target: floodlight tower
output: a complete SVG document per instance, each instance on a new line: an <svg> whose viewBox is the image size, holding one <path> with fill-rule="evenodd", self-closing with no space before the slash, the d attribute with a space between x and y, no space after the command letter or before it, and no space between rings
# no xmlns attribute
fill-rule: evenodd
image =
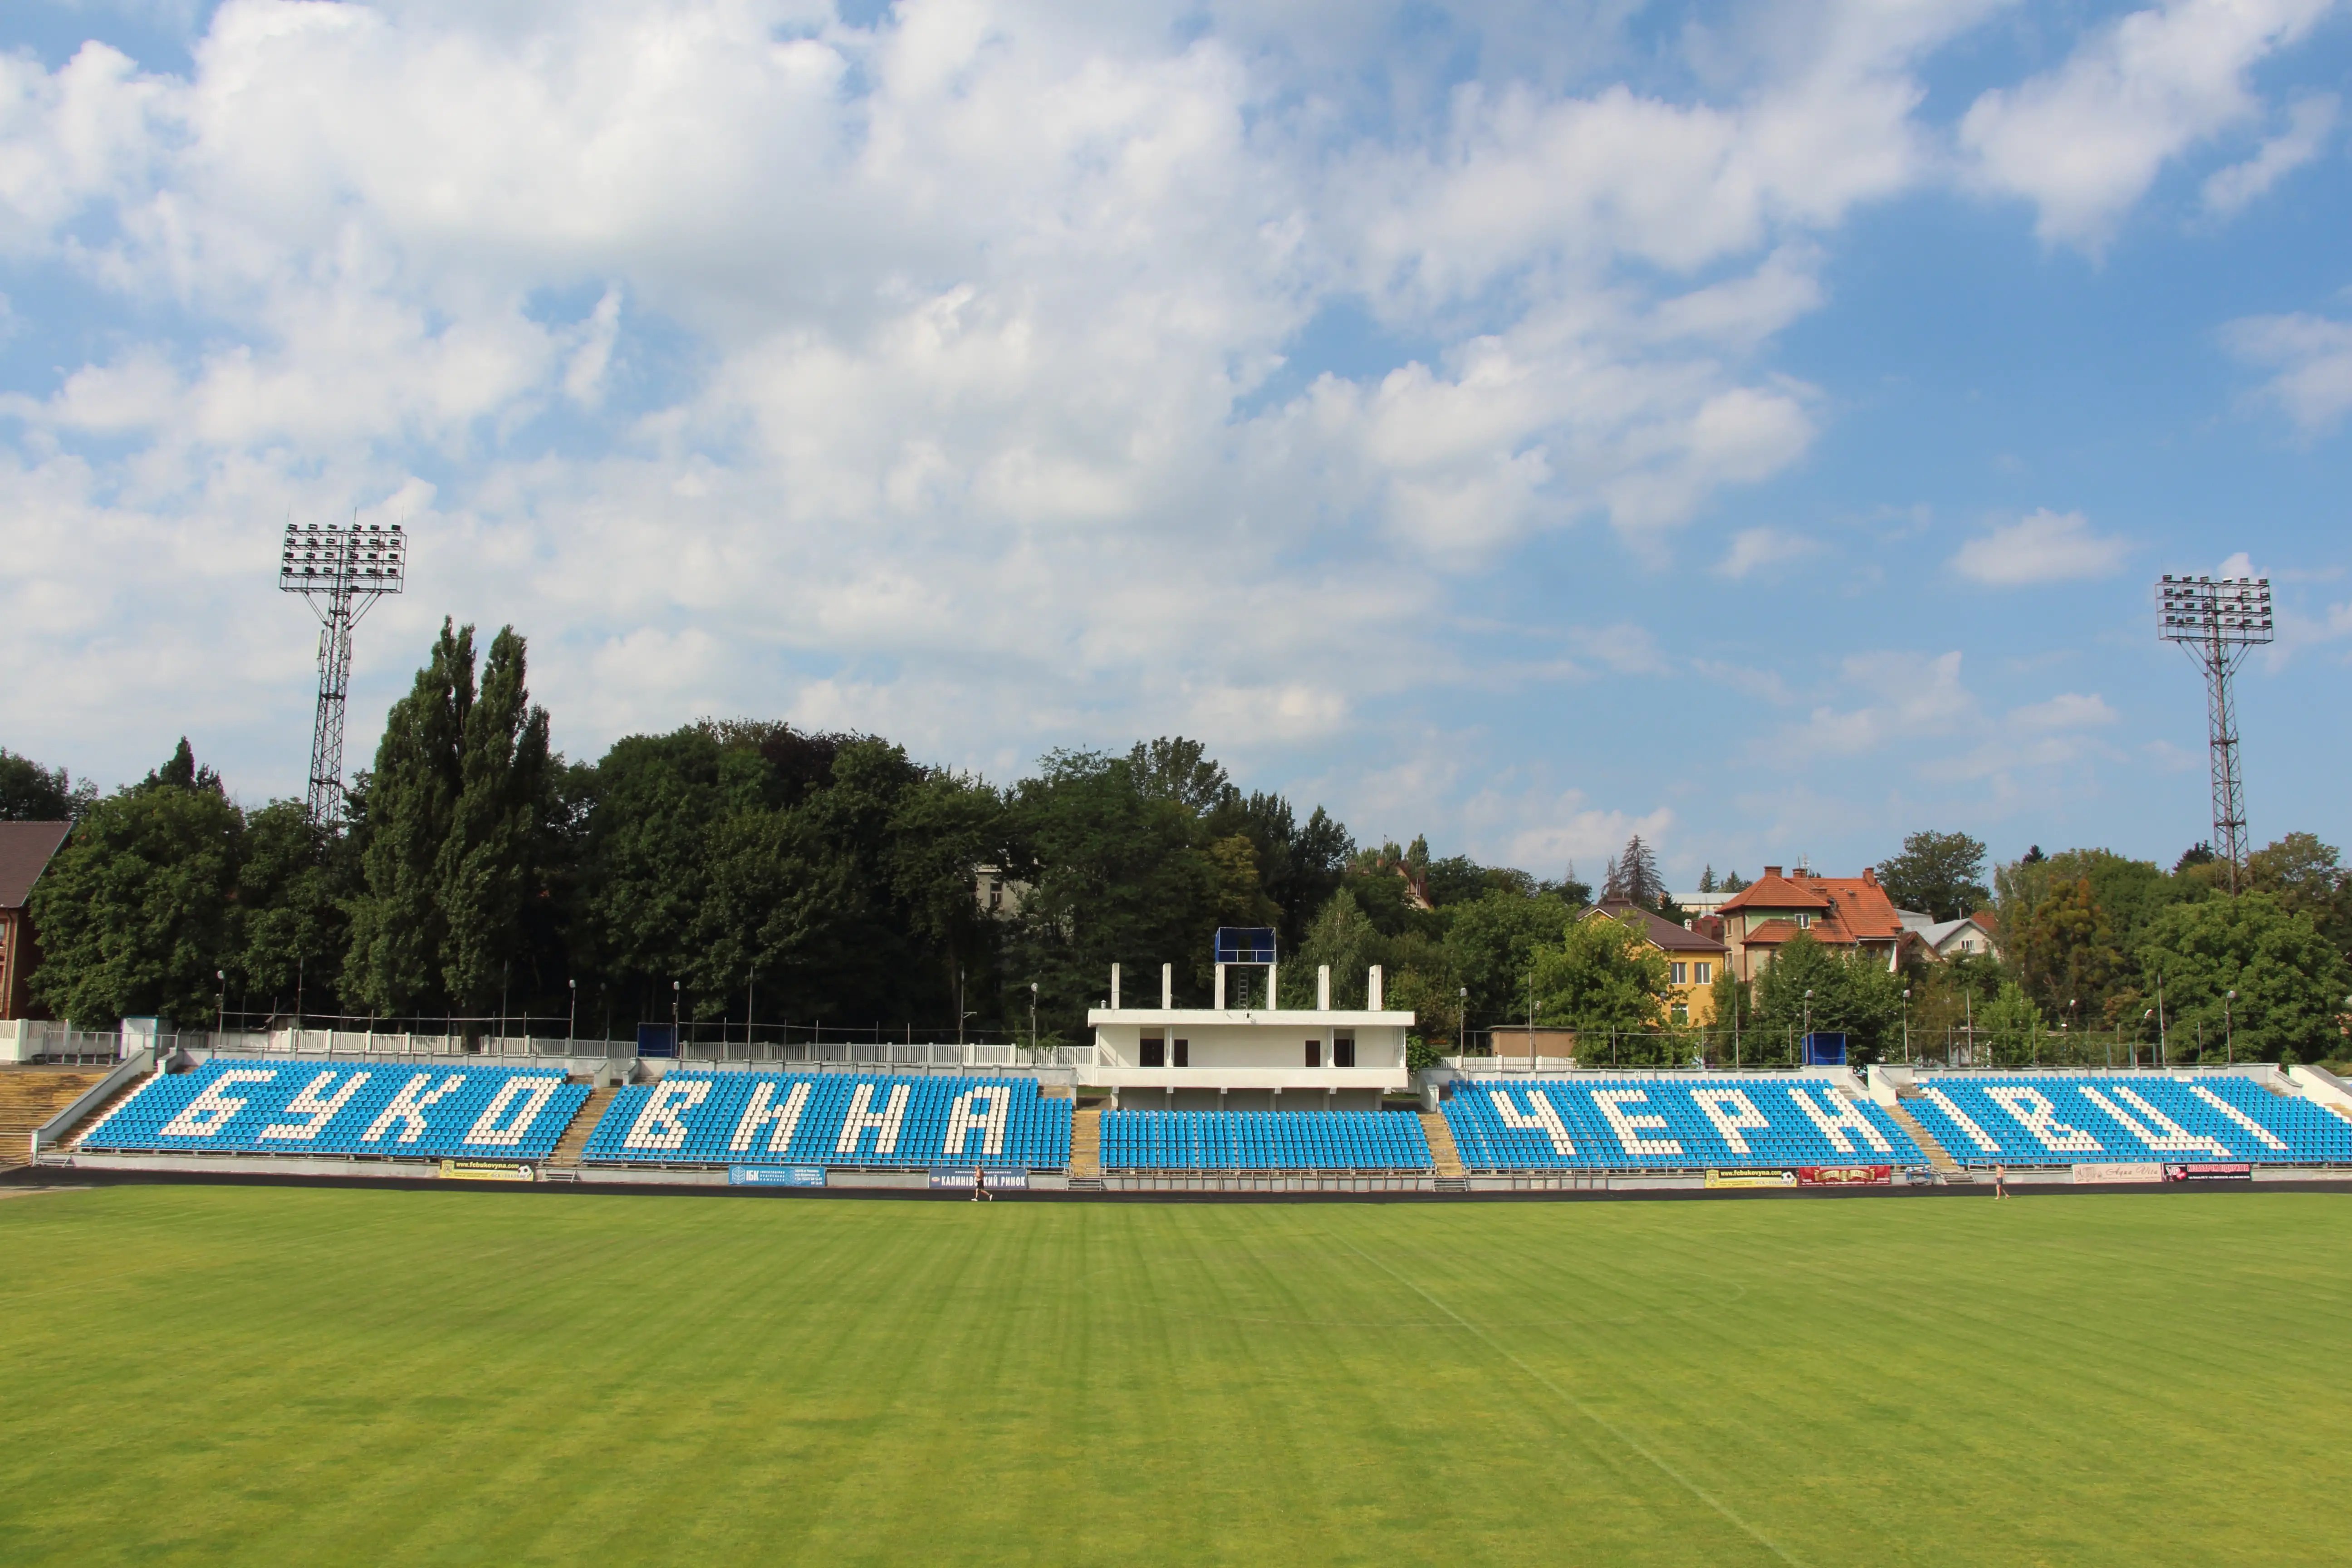
<svg viewBox="0 0 2352 1568"><path fill-rule="evenodd" d="M349 527L288 524L281 560L280 590L303 595L322 623L319 654L320 681L308 792L309 812L314 823L328 824L342 795L342 748L353 628L378 597L401 593L404 581L405 540L400 526L360 525L355 520Z"/></svg>
<svg viewBox="0 0 2352 1568"><path fill-rule="evenodd" d="M2221 578L2165 574L2157 586L2160 638L2180 644L2202 668L2208 689L2212 810L2215 847L2227 861L2231 893L2237 893L2244 853L2245 814L2231 685L2232 675L2250 647L2273 641L2272 590L2267 578Z"/></svg>

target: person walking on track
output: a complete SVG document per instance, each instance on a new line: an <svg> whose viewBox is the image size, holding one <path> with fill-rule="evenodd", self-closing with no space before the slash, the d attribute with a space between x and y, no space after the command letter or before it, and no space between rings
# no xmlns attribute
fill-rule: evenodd
<svg viewBox="0 0 2352 1568"><path fill-rule="evenodd" d="M2008 1195L2005 1184L2006 1173L2005 1164L1997 1163L1994 1170L1996 1199L2005 1199Z"/></svg>
<svg viewBox="0 0 2352 1568"><path fill-rule="evenodd" d="M984 1167L975 1166L974 1173L974 1190L972 1201L976 1203L984 1200L992 1203L994 1195L986 1189Z"/></svg>

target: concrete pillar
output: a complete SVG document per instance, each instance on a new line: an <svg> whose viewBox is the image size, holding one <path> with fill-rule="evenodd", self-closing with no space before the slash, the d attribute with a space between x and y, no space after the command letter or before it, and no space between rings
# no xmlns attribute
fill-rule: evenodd
<svg viewBox="0 0 2352 1568"><path fill-rule="evenodd" d="M1382 965L1371 965L1369 971L1368 979L1368 1010L1377 1012L1384 1010L1384 992Z"/></svg>
<svg viewBox="0 0 2352 1568"><path fill-rule="evenodd" d="M1172 963L1163 963L1161 978L1161 999L1160 1005L1162 1010L1172 1010Z"/></svg>
<svg viewBox="0 0 2352 1568"><path fill-rule="evenodd" d="M1330 967L1327 964L1318 966L1318 1010L1329 1011L1331 1006Z"/></svg>
<svg viewBox="0 0 2352 1568"><path fill-rule="evenodd" d="M1214 965L1214 986L1213 1007L1221 1012L1226 1008L1226 991L1227 965L1221 963Z"/></svg>
<svg viewBox="0 0 2352 1568"><path fill-rule="evenodd" d="M1268 967L1268 978L1266 993L1266 1007L1270 1012L1278 1008L1277 967L1270 963Z"/></svg>
<svg viewBox="0 0 2352 1568"><path fill-rule="evenodd" d="M1121 966L1116 963L1111 965L1109 1004L1110 1010L1119 1010L1121 1004Z"/></svg>

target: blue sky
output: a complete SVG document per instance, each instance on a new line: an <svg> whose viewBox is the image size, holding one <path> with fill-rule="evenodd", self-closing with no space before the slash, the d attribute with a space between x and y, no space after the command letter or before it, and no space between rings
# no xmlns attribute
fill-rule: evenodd
<svg viewBox="0 0 2352 1568"><path fill-rule="evenodd" d="M0 608L15 636L0 743L111 784L143 772L184 731L250 801L299 789L314 681L312 626L271 584L283 520L404 519L415 536L411 589L362 626L349 753L362 759L442 615L524 630L560 744L575 755L709 713L884 732L927 758L1010 779L1044 750L1181 731L1208 740L1244 783L1328 805L1356 829L1556 873L1644 831L1675 879L1803 858L1837 871L1884 858L1915 827L1966 828L1999 854L2094 842L2168 861L2208 831L2201 690L2189 661L2153 638L2152 578L2237 563L2276 579L2284 633L2241 682L2252 831L2352 834L2343 789L2352 310L2346 7L2313 0L2132 5L1209 5L633 3L23 1L0 17Z"/></svg>

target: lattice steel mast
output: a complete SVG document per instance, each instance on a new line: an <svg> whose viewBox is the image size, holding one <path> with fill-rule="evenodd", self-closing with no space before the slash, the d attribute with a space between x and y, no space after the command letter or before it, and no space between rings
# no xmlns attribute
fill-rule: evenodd
<svg viewBox="0 0 2352 1568"><path fill-rule="evenodd" d="M342 795L342 744L354 626L379 596L401 593L404 581L405 540L400 526L360 525L355 521L348 527L288 524L281 563L280 590L302 595L322 622L319 653L320 685L312 742L308 802L313 822L331 823Z"/></svg>
<svg viewBox="0 0 2352 1568"><path fill-rule="evenodd" d="M2273 641L2272 592L2268 578L2216 578L2166 575L2157 584L2160 637L2179 644L2201 667L2207 681L2214 847L2227 863L2230 890L2236 894L2244 861L2246 820L2231 678L2250 647Z"/></svg>

